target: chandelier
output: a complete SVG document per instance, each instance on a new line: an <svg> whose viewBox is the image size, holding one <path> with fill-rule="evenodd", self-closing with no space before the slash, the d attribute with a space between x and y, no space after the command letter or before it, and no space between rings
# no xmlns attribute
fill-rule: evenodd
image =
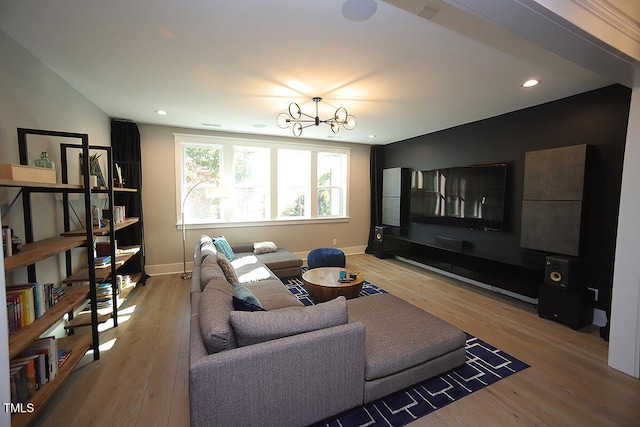
<svg viewBox="0 0 640 427"><path fill-rule="evenodd" d="M353 130L357 124L357 120L353 115L349 115L346 109L341 107L336 110L333 117L323 120L319 119L318 108L318 104L323 99L319 97L315 97L311 99L316 103L316 112L315 117L302 112L298 104L294 102L289 105L288 113L280 113L276 118L276 123L280 128L285 129L289 127L293 122L293 135L300 136L304 128L312 126L319 126L321 122L329 125L334 133L338 133L341 127L343 127L348 130Z"/></svg>

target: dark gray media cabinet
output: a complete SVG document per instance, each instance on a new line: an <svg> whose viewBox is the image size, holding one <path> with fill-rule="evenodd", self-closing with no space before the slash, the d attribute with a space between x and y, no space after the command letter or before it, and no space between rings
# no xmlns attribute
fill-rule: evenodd
<svg viewBox="0 0 640 427"><path fill-rule="evenodd" d="M532 299L538 299L539 285L544 282L544 259L538 259L507 258L474 250L460 240L444 238L436 238L434 244L416 240L406 236L385 232L380 242L381 248L376 254L385 257L397 257L482 283L489 286L499 288Z"/></svg>

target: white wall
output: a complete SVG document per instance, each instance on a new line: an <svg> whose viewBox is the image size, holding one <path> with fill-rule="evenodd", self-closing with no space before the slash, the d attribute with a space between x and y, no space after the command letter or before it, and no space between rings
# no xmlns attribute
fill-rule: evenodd
<svg viewBox="0 0 640 427"><path fill-rule="evenodd" d="M209 131L138 124L141 136L144 220L147 273L158 274L182 271L183 267L182 233L176 222L175 160L174 133L190 133L200 135L239 136ZM269 240L293 252L302 254L316 247L332 247L334 238L338 239L337 246L348 252L362 252L367 244L369 229L369 182L369 168L370 146L359 144L333 143L322 141L322 145L348 146L351 150L350 176L349 221L336 223L257 226L207 229L187 229L187 262L191 261L194 244L201 234L224 235L232 242L253 242ZM294 142L315 143L310 140L288 140ZM263 137L272 141L277 139Z"/></svg>
<svg viewBox="0 0 640 427"><path fill-rule="evenodd" d="M90 143L96 145L110 145L110 119L94 105L4 33L0 32L0 163L19 163L17 139L17 128L32 128L83 133L89 134ZM61 222L60 198L50 194L34 195L34 222L37 239L56 235ZM5 395L9 385L8 373L9 369L7 332L7 316L0 312L0 335L0 403L10 401ZM43 138L29 139L29 150L32 162L42 149L47 150L59 166L58 140ZM38 280L59 282L62 273L59 262L54 258L38 265ZM3 221L4 225L10 225L18 236L24 236L21 203L17 202ZM4 301L4 283L26 281L26 271L21 271L2 276L0 296ZM4 212L11 200L18 193L16 189L0 188L0 210ZM10 425L8 415L0 408L0 425ZM75 201L79 215L84 215L82 199Z"/></svg>
<svg viewBox="0 0 640 427"><path fill-rule="evenodd" d="M638 219L640 210L640 170L637 166L640 155L640 86L633 89L623 171L616 252L611 314L609 356L609 366L638 378L640 377L640 276L638 246L640 239L640 223Z"/></svg>

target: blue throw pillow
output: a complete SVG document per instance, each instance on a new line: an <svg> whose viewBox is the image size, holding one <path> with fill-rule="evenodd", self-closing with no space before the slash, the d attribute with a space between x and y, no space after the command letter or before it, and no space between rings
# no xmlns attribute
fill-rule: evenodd
<svg viewBox="0 0 640 427"><path fill-rule="evenodd" d="M234 310L239 311L248 311L252 312L257 311L266 311L265 309L259 306L250 303L244 300L240 299L235 296L233 296L233 304Z"/></svg>
<svg viewBox="0 0 640 427"><path fill-rule="evenodd" d="M234 293L237 298L247 302L251 304L262 308L261 304L257 297L253 294L254 293L245 286L241 284L234 284L233 287Z"/></svg>
<svg viewBox="0 0 640 427"><path fill-rule="evenodd" d="M236 257L230 245L224 236L221 236L214 239L213 240L215 246L218 251L222 252L229 261L231 261Z"/></svg>

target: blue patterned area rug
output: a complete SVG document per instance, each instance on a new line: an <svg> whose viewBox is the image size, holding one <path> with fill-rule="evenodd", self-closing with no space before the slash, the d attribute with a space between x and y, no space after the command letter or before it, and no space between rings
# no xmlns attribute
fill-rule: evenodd
<svg viewBox="0 0 640 427"><path fill-rule="evenodd" d="M318 423L313 426L342 427L397 427L406 425L441 408L530 366L474 336L466 333L466 363L458 368L385 397ZM311 305L315 303L309 296L300 278L291 278L286 283L292 293L306 305ZM365 296L386 293L383 289L365 281L360 296Z"/></svg>

